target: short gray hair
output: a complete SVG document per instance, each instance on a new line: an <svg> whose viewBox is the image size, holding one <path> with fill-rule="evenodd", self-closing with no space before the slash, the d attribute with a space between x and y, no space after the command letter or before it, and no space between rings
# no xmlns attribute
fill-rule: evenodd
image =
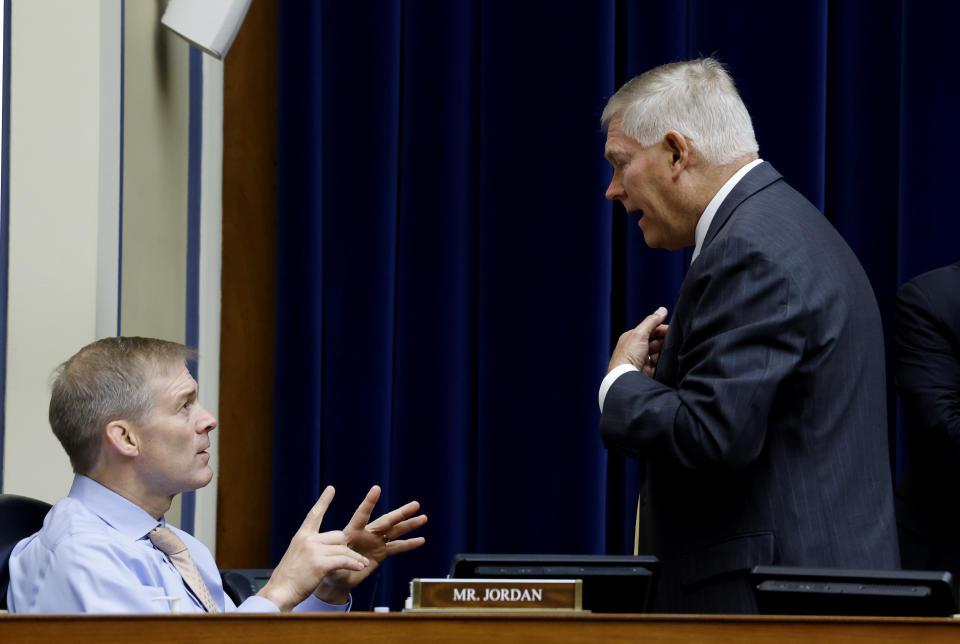
<svg viewBox="0 0 960 644"><path fill-rule="evenodd" d="M710 163L722 165L759 151L750 116L729 75L721 63L711 57L672 63L654 68L627 82L609 100L600 119L605 131L614 116L621 112L621 130L645 147L658 143L669 130L675 130L690 139L694 147Z"/></svg>
<svg viewBox="0 0 960 644"><path fill-rule="evenodd" d="M136 337L110 337L88 344L56 369L53 376L49 415L51 428L69 456L74 473L89 474L97 464L106 425L115 420L126 420L137 423L143 422L152 410L156 393L149 386L154 375L164 374L169 367L195 357L195 350L183 345L159 339Z"/></svg>

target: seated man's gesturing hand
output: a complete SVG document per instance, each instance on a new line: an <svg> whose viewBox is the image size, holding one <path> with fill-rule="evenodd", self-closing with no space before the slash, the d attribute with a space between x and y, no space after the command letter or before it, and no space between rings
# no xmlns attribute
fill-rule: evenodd
<svg viewBox="0 0 960 644"><path fill-rule="evenodd" d="M347 546L367 559L368 563L362 569L343 567L329 572L315 590L315 596L328 603L341 604L346 602L350 591L373 572L386 557L420 547L426 540L422 537L399 539L411 531L424 525L427 521L426 515L413 516L420 508L419 502L413 501L383 515L374 521L368 522L381 493L381 487L374 485L367 494L342 532Z"/></svg>
<svg viewBox="0 0 960 644"><path fill-rule="evenodd" d="M288 611L305 599L315 590L322 579L338 571L350 571L358 575L373 562L349 547L345 533L340 531L319 532L324 515L333 499L335 492L333 486L328 486L307 515L266 585L257 593L275 604L283 611ZM346 595L342 601L330 603L345 603Z"/></svg>

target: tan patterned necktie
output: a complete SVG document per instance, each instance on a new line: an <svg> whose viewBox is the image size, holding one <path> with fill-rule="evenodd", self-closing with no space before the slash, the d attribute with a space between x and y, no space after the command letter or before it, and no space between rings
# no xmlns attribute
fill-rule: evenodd
<svg viewBox="0 0 960 644"><path fill-rule="evenodd" d="M169 528L158 526L148 533L148 537L155 547L166 554L187 585L200 601L208 612L213 613L220 612L200 574L184 542Z"/></svg>

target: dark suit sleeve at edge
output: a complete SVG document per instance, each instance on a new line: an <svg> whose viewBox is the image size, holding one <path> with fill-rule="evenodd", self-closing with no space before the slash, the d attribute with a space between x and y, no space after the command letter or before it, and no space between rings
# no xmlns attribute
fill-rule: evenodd
<svg viewBox="0 0 960 644"><path fill-rule="evenodd" d="M949 340L944 335L944 326L936 319L935 310L926 294L914 283L907 283L897 292L895 326L896 360L896 385L912 432L929 447L950 455L952 462L960 462L960 363Z"/></svg>
<svg viewBox="0 0 960 644"><path fill-rule="evenodd" d="M724 257L741 257L738 261L728 262L697 275L693 267L687 278L699 296L689 311L677 311L671 325L682 325L684 336L677 355L677 388L671 387L635 372L622 375L608 391L601 420L601 433L606 447L636 455L643 453L656 459L667 456L680 466L691 469L717 467L736 469L749 465L761 452L767 429L767 419L780 382L793 371L803 355L804 339L798 319L804 315L797 288L779 266L758 252L745 252L740 248L723 248L718 244L710 250Z"/></svg>

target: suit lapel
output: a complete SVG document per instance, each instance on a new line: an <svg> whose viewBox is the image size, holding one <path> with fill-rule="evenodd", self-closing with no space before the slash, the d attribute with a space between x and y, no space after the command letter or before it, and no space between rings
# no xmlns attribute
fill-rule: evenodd
<svg viewBox="0 0 960 644"><path fill-rule="evenodd" d="M749 171L736 185L721 204L711 223L704 241L704 247L714 239L740 204L759 191L777 181L783 178L769 163L764 162ZM687 286L688 273L681 287L668 333L661 349L660 360L655 373L655 379L671 387L677 387L679 378L678 367L678 352L683 343L683 331L682 318L690 312L683 310L684 290Z"/></svg>
<svg viewBox="0 0 960 644"><path fill-rule="evenodd" d="M721 204L713 219L705 237L703 247L707 246L716 236L727 222L732 214L741 203L759 191L782 178L770 163L763 162L748 172L734 187Z"/></svg>

